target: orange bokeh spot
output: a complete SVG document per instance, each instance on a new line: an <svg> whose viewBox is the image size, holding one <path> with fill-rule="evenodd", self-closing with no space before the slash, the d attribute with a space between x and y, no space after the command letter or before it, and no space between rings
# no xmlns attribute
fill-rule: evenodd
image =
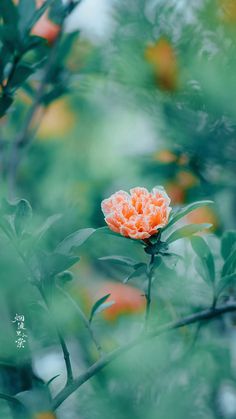
<svg viewBox="0 0 236 419"><path fill-rule="evenodd" d="M40 412L42 413L38 413L34 414L33 418L36 419L56 419L56 417L54 413L52 412Z"/></svg>
<svg viewBox="0 0 236 419"><path fill-rule="evenodd" d="M186 198L186 194L184 189L178 182L174 181L170 182L169 182L165 185L166 189L167 192L170 197L171 201L174 205L182 204L185 202Z"/></svg>
<svg viewBox="0 0 236 419"><path fill-rule="evenodd" d="M182 170L178 172L177 177L178 184L187 189L196 186L199 182L198 178L192 173L189 171L183 171Z"/></svg>
<svg viewBox="0 0 236 419"><path fill-rule="evenodd" d="M161 38L154 44L147 47L145 51L145 57L148 62L152 65L156 79L160 87L164 90L172 91L177 89L177 61L175 52L172 46L168 40L164 38Z"/></svg>
<svg viewBox="0 0 236 419"><path fill-rule="evenodd" d="M202 207L195 210L188 214L185 218L187 222L195 224L208 223L212 224L213 225L211 229L213 231L214 231L218 228L219 224L219 220L215 212L212 208L206 207Z"/></svg>
<svg viewBox="0 0 236 419"><path fill-rule="evenodd" d="M45 140L53 138L61 138L65 136L71 129L75 123L75 117L73 113L68 105L65 100L59 99L46 108L42 108L39 112L43 113L42 119L37 133L37 137L41 140Z"/></svg>
<svg viewBox="0 0 236 419"><path fill-rule="evenodd" d="M172 163L177 161L177 156L171 151L167 149L164 149L159 151L154 154L154 160L158 161L162 163L167 164Z"/></svg>
<svg viewBox="0 0 236 419"><path fill-rule="evenodd" d="M233 24L236 22L236 1L234 0L220 0L219 3L221 16L221 20L226 23Z"/></svg>

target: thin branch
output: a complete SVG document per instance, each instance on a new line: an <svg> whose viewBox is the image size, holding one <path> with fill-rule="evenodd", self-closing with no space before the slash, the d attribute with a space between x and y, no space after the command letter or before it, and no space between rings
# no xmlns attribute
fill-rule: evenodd
<svg viewBox="0 0 236 419"><path fill-rule="evenodd" d="M22 130L19 133L14 142L10 153L9 164L9 169L8 182L10 198L14 195L15 183L17 172L18 167L22 156L21 151L30 145L34 137L34 133L31 133L32 125L34 118L39 107L41 103L49 80L51 69L57 57L58 48L64 31L64 23L66 19L73 9L73 3L74 2L70 1L67 6L64 14L61 20L60 29L56 40L52 48L48 59L46 64L42 78L37 89L33 104L31 106L23 124Z"/></svg>
<svg viewBox="0 0 236 419"><path fill-rule="evenodd" d="M69 385L65 386L63 390L56 396L52 403L54 409L58 408L70 395L91 378L100 371L113 361L122 355L122 354L151 339L173 330L202 321L210 320L219 316L225 313L236 311L236 303L229 304L223 305L213 309L207 309L180 319L180 320L171 322L157 328L157 329L147 332L144 336L143 334L137 338L125 345L115 350L104 357L97 362L93 364L89 369L82 374Z"/></svg>
<svg viewBox="0 0 236 419"><path fill-rule="evenodd" d="M2 224L0 224L0 227L5 234L8 238L24 264L28 272L33 284L37 287L45 303L52 320L54 326L56 330L58 337L63 353L66 367L67 375L67 384L71 382L73 380L73 376L71 364L70 359L70 354L64 339L55 321L51 312L49 303L42 287L38 282L34 275L30 266L27 260L27 259L21 250L16 244L13 239L9 234Z"/></svg>
<svg viewBox="0 0 236 419"><path fill-rule="evenodd" d="M103 352L101 346L95 337L93 331L87 318L84 313L80 307L68 293L60 287L58 285L57 288L64 296L64 297L68 299L75 309L78 314L82 320L89 333L92 340L100 356L102 356Z"/></svg>
<svg viewBox="0 0 236 419"><path fill-rule="evenodd" d="M37 287L45 303L51 318L53 324L56 330L58 337L62 350L64 357L67 374L67 385L69 385L73 380L73 375L71 363L70 358L70 354L63 336L51 311L50 306L50 305L42 287L43 286L38 285Z"/></svg>

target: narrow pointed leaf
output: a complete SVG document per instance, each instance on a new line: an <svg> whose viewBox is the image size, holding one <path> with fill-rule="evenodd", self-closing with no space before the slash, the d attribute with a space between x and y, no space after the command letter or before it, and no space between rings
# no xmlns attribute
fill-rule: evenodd
<svg viewBox="0 0 236 419"><path fill-rule="evenodd" d="M226 260L223 266L222 271L222 277L223 277L230 274L235 272L236 268L236 248L233 248L232 252Z"/></svg>
<svg viewBox="0 0 236 419"><path fill-rule="evenodd" d="M99 258L100 261L106 261L127 266L134 266L138 264L138 262L133 259L132 258L115 255L111 255L113 256L108 256Z"/></svg>
<svg viewBox="0 0 236 419"><path fill-rule="evenodd" d="M233 282L236 282L236 272L222 277L218 284L217 289L217 293L218 295L227 287L231 285L232 285Z"/></svg>
<svg viewBox="0 0 236 419"><path fill-rule="evenodd" d="M47 218L45 222L38 228L35 234L35 237L36 235L38 241L42 239L42 238L49 229L62 217L62 214L55 214Z"/></svg>
<svg viewBox="0 0 236 419"><path fill-rule="evenodd" d="M171 216L169 222L166 227L165 227L161 230L163 231L175 224L175 223L188 214L198 208L205 206L212 205L214 202L210 200L202 200L204 201L199 201L192 203L176 212Z"/></svg>
<svg viewBox="0 0 236 419"><path fill-rule="evenodd" d="M224 259L225 260L228 258L232 251L235 246L236 248L236 231L232 230L228 231L226 231L223 235L221 242L221 252L222 256Z"/></svg>
<svg viewBox="0 0 236 419"><path fill-rule="evenodd" d="M205 223L201 224L192 224L186 225L178 229L171 234L166 240L168 244L180 239L191 236L196 233L200 232L212 226L213 225L208 223Z"/></svg>
<svg viewBox="0 0 236 419"><path fill-rule="evenodd" d="M199 258L203 266L204 270L204 278L208 281L214 282L215 280L215 267L214 258L207 243L206 242L202 237L196 236L191 238L191 244L194 251Z"/></svg>
<svg viewBox="0 0 236 419"><path fill-rule="evenodd" d="M98 300L96 301L91 310L90 316L89 318L89 322L91 323L93 319L93 318L96 314L100 312L104 309L108 307L107 304L104 308L104 305L106 301L110 296L112 294L106 294L106 295L102 297ZM111 303L109 306L113 304L114 304L114 302L110 302Z"/></svg>
<svg viewBox="0 0 236 419"><path fill-rule="evenodd" d="M27 200L24 199L20 199L16 206L14 221L15 228L17 235L21 235L25 229L26 226L29 220L32 216L32 210L31 206Z"/></svg>
<svg viewBox="0 0 236 419"><path fill-rule="evenodd" d="M73 249L80 247L96 230L92 228L88 228L86 229L81 229L73 233L67 237L60 243L58 245L56 248L56 252L59 253L66 254L70 253Z"/></svg>
<svg viewBox="0 0 236 419"><path fill-rule="evenodd" d="M129 275L123 280L123 283L127 283L129 281L134 278L137 278L146 273L147 265L145 264L138 264L136 269Z"/></svg>

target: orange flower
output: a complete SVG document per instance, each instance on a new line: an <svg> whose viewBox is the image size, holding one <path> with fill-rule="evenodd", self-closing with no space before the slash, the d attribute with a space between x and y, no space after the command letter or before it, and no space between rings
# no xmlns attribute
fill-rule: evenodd
<svg viewBox="0 0 236 419"><path fill-rule="evenodd" d="M96 298L100 298L107 294L111 294L106 301L114 301L113 305L102 312L104 318L109 321L113 321L122 315L140 313L144 311L146 305L146 301L144 296L140 290L132 286L127 285L110 281L103 284L96 295Z"/></svg>
<svg viewBox="0 0 236 419"><path fill-rule="evenodd" d="M110 197L102 201L102 210L105 216L105 220L111 230L124 236L134 239L141 240L146 239L157 233L159 229L167 224L169 215L171 209L169 206L170 200L163 188L160 187L152 189L151 193L145 188L137 187L130 190L130 194L124 191L118 191Z"/></svg>

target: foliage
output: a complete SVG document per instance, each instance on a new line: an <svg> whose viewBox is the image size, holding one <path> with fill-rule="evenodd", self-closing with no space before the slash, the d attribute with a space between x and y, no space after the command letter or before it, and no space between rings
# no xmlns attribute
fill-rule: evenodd
<svg viewBox="0 0 236 419"><path fill-rule="evenodd" d="M0 169L1 183L0 214L0 317L1 321L0 352L0 417L28 419L35 417L82 418L172 418L230 419L236 416L234 352L236 257L235 204L235 131L236 117L234 106L236 12L232 0L202 0L198 2L184 0L122 1L110 4L110 32L100 39L92 37L92 30L72 29L76 13L83 14L84 2L55 0L0 0ZM170 197L172 209L167 222L144 240L125 237L105 227L100 202L116 191L130 189L139 184L150 190L161 183ZM137 220L146 213L139 209ZM130 213L123 218L128 222Z"/></svg>

